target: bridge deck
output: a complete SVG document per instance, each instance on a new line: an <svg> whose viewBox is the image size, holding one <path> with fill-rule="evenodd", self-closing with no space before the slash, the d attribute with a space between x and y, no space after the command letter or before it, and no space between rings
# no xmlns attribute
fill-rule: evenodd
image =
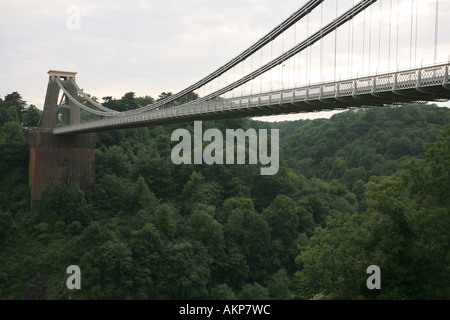
<svg viewBox="0 0 450 320"><path fill-rule="evenodd" d="M449 69L450 64L445 64L354 79L320 84L229 99L209 101L198 104L193 102L178 106L132 115L109 118L84 123L54 128L54 134L88 133L121 129L168 124L183 123L199 120L209 120L295 113L313 112L331 110L340 110L350 108L401 104L413 102L446 101L450 99Z"/></svg>

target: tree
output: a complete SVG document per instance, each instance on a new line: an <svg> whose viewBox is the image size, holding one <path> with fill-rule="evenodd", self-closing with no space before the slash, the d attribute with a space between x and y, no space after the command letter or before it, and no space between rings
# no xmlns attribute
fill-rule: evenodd
<svg viewBox="0 0 450 320"><path fill-rule="evenodd" d="M297 253L297 241L299 222L299 211L294 200L284 195L279 195L263 212L262 214L264 218L268 223L270 228L273 252L272 255L272 260L275 265L282 266L289 269L294 269L294 259Z"/></svg>
<svg viewBox="0 0 450 320"><path fill-rule="evenodd" d="M139 176L138 180L134 183L131 190L130 198L131 206L135 209L132 211L136 212L139 210L145 210L148 212L154 212L157 202L157 200L155 196L150 190L143 177Z"/></svg>
<svg viewBox="0 0 450 320"><path fill-rule="evenodd" d="M268 300L269 298L269 290L261 285L257 282L256 282L252 284L249 283L244 286L237 296L238 300Z"/></svg>
<svg viewBox="0 0 450 320"><path fill-rule="evenodd" d="M271 281L268 286L269 293L271 298L275 300L290 300L294 298L294 296L290 290L290 280L285 269L280 269L272 276Z"/></svg>
<svg viewBox="0 0 450 320"><path fill-rule="evenodd" d="M121 106L121 110L118 111L126 111L135 109L139 108L139 106L136 100L134 92L128 92L121 98L120 102Z"/></svg>
<svg viewBox="0 0 450 320"><path fill-rule="evenodd" d="M171 92L165 93L167 92L162 92L162 93L158 95L158 97L157 101L163 100L171 96L172 94Z"/></svg>
<svg viewBox="0 0 450 320"><path fill-rule="evenodd" d="M129 200L130 198L130 190L132 184L130 180L118 177L116 175L112 175L106 174L101 178L96 186L94 195L95 203L97 211L103 211L108 216L112 216L116 214L122 210L129 210L131 211L134 204L131 204Z"/></svg>
<svg viewBox="0 0 450 320"><path fill-rule="evenodd" d="M174 191L174 186L171 172L172 166L169 160L161 158L157 150L152 147L148 148L144 148L138 151L136 158L131 167L131 177L134 181L140 176L142 176L147 184L158 199L169 199L173 197Z"/></svg>
<svg viewBox="0 0 450 320"><path fill-rule="evenodd" d="M334 214L328 217L325 227L316 229L307 246L303 246L296 260L301 270L296 279L301 279L302 291L298 296L308 296L308 292L320 293L327 298L350 299L358 298L385 299L440 299L450 296L450 286L448 281L450 238L449 232L450 228L448 176L450 165L450 131L448 125L442 132L435 143L429 145L425 161L414 159L408 162L407 169L396 175L385 177L373 177L367 186L367 211L359 214ZM382 270L382 290L378 291L367 290L365 283L366 278L365 269L370 265L378 265Z"/></svg>
<svg viewBox="0 0 450 320"><path fill-rule="evenodd" d="M83 225L87 225L90 222L92 214L91 213L91 208L88 204L84 196L84 192L79 189L60 186L53 186L45 189L37 206L37 211L42 221L53 223L57 221L63 221L67 224L70 224L75 221L80 221Z"/></svg>
<svg viewBox="0 0 450 320"><path fill-rule="evenodd" d="M313 235L309 240L307 246L300 247L300 253L296 259L296 262L301 272L296 275L297 280L301 280L300 292L296 291L296 295L305 298L312 298L311 292L323 294L328 299L355 299L359 297L359 293L365 282L364 278L367 265L366 261L361 254L361 249L358 250L360 240L365 238L360 230L360 223L357 216L343 213L335 213L327 217L326 225L323 227L318 227Z"/></svg>
<svg viewBox="0 0 450 320"><path fill-rule="evenodd" d="M270 226L272 239L281 239L283 246L289 246L296 237L299 221L296 204L294 200L287 196L283 195L279 195L263 212L263 216Z"/></svg>
<svg viewBox="0 0 450 320"><path fill-rule="evenodd" d="M329 183L320 179L312 178L307 186L300 191L300 197L298 201L298 205L301 212L305 211L307 212L302 213L300 219L303 217L307 218L307 215L312 215L314 222L318 225L324 224L328 215L333 211L353 213L357 211L357 207L356 196L348 191L337 179ZM302 227L311 227L308 224Z"/></svg>
<svg viewBox="0 0 450 320"><path fill-rule="evenodd" d="M8 212L3 212L1 209L0 212L0 240L4 240L6 237L8 231L12 223L12 218L10 213Z"/></svg>
<svg viewBox="0 0 450 320"><path fill-rule="evenodd" d="M19 123L15 122L8 122L0 127L0 153L2 156L0 159L0 177L6 172L5 170L10 167L16 167L22 165L27 162L28 150L27 141Z"/></svg>
<svg viewBox="0 0 450 320"><path fill-rule="evenodd" d="M182 198L184 205L184 213L189 214L196 204L210 204L215 202L215 191L214 184L206 182L204 176L200 173L194 171L191 175L189 181L187 181L183 188L182 194Z"/></svg>
<svg viewBox="0 0 450 320"><path fill-rule="evenodd" d="M450 174L448 169L450 168L450 125L446 125L442 130L441 133L437 138L435 142L427 145L428 148L425 156L426 166L417 165L415 161L410 162L408 166L411 172L412 188L415 193L420 196L419 203L427 200L431 202L434 201L437 205L448 206L450 199L450 187L448 183L450 180Z"/></svg>
<svg viewBox="0 0 450 320"><path fill-rule="evenodd" d="M148 95L147 95L143 97L139 97L135 98L136 102L137 103L139 107L144 107L154 103L154 98Z"/></svg>
<svg viewBox="0 0 450 320"><path fill-rule="evenodd" d="M213 257L218 258L224 253L224 246L223 229L221 224L217 222L214 218L205 211L197 207L195 207L186 222L186 234L190 239L199 241L208 248L208 251Z"/></svg>
<svg viewBox="0 0 450 320"><path fill-rule="evenodd" d="M212 300L235 300L236 298L235 294L231 288L227 285L225 284L221 284L211 289L210 295Z"/></svg>
<svg viewBox="0 0 450 320"><path fill-rule="evenodd" d="M106 174L114 174L119 177L128 177L130 169L130 164L127 156L121 146L113 145L115 146L102 150L96 150L96 170L101 178Z"/></svg>
<svg viewBox="0 0 450 320"><path fill-rule="evenodd" d="M285 161L281 157L279 172L273 176L261 176L258 172L252 182L252 199L254 199L255 207L258 211L261 211L269 205L278 195L282 194L290 196L295 196L304 183L304 177L296 174L286 165Z"/></svg>
<svg viewBox="0 0 450 320"><path fill-rule="evenodd" d="M271 239L269 226L262 216L254 209L251 200L243 199L241 200L251 206L242 206L233 210L224 227L225 238L228 246L243 254L247 262L249 269L249 279L255 281L261 281L266 275L267 270L272 262L266 257L270 256L271 248Z"/></svg>
<svg viewBox="0 0 450 320"><path fill-rule="evenodd" d="M40 124L39 123L42 113L36 106L32 105L30 105L25 111L23 114L23 125L26 127L36 127Z"/></svg>
<svg viewBox="0 0 450 320"><path fill-rule="evenodd" d="M138 299L148 299L155 296L156 287L155 286L156 275L154 266L159 262L162 244L161 238L159 232L153 224L147 222L141 229L132 231L130 242L130 246L133 257L133 289Z"/></svg>
<svg viewBox="0 0 450 320"><path fill-rule="evenodd" d="M182 239L174 242L167 242L163 251L162 258L157 266L157 276L158 280L157 285L157 297L160 299L191 299L204 299L209 295L206 287L210 278L209 264L211 263L211 259L207 253L205 248L197 242L191 242L185 239Z"/></svg>
<svg viewBox="0 0 450 320"><path fill-rule="evenodd" d="M120 104L118 100L112 98L112 96L107 96L102 98L104 101L103 106L116 111L122 111L121 108Z"/></svg>
<svg viewBox="0 0 450 320"><path fill-rule="evenodd" d="M199 203L209 203L205 198L204 200L203 188L204 178L202 174L195 171L191 174L189 181L185 185L183 189L182 197L184 205L186 208L186 212L188 213L193 209L194 204Z"/></svg>
<svg viewBox="0 0 450 320"><path fill-rule="evenodd" d="M161 236L167 239L174 239L177 234L179 230L180 218L177 208L165 203L163 203L157 207L155 213L151 216L151 220L160 232Z"/></svg>
<svg viewBox="0 0 450 320"><path fill-rule="evenodd" d="M116 240L110 239L86 252L81 259L80 263L83 267L83 285L86 289L87 297L94 300L101 300L114 299L112 300L124 299L132 290L132 281L130 277L132 273L132 254L130 248L125 244Z"/></svg>
<svg viewBox="0 0 450 320"><path fill-rule="evenodd" d="M130 247L133 253L133 257L147 263L155 259L159 253L161 249L162 243L161 239L160 234L154 225L150 223L146 223L141 229L132 231L130 241Z"/></svg>
<svg viewBox="0 0 450 320"><path fill-rule="evenodd" d="M19 123L22 123L22 114L24 111L26 103L22 98L22 97L18 92L14 92L5 96L5 102L15 107L18 117Z"/></svg>

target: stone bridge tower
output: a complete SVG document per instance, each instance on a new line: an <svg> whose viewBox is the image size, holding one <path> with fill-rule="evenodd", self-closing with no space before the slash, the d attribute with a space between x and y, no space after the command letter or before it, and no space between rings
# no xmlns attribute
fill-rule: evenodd
<svg viewBox="0 0 450 320"><path fill-rule="evenodd" d="M71 82L71 80L75 80L76 73L72 72L52 71L48 71L50 76L45 100L43 114L41 124L42 122L42 128L47 128L54 129L58 124L58 112L61 109L68 109L68 119L67 124L75 124L80 122L80 108L78 107L63 94L61 101L58 103L59 98L61 94L61 90L56 80L57 79L60 81L69 94L76 98L77 96L77 90Z"/></svg>
<svg viewBox="0 0 450 320"><path fill-rule="evenodd" d="M95 167L95 156L96 134L54 135L52 130L60 124L61 117L60 112L64 110L65 124L75 124L80 122L80 108L73 103L65 94L61 94L61 90L56 80L60 81L66 91L74 98L78 97L77 91L71 81L75 79L76 72L49 71L49 80L41 122L39 128L28 128L26 132L29 148L29 175L32 204L33 208L41 198L43 191L49 186L63 186L79 188L85 191L90 191L94 187ZM60 104L57 99L61 99Z"/></svg>

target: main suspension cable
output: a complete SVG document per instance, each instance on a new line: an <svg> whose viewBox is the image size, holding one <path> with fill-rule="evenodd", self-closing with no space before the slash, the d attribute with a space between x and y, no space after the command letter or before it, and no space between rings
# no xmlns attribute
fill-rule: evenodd
<svg viewBox="0 0 450 320"><path fill-rule="evenodd" d="M109 117L116 117L120 115L120 113L118 112L106 112L100 111L90 108L86 106L80 102L69 93L56 76L55 78L56 82L60 88L64 93L69 100L77 106L82 109L90 113L102 116Z"/></svg>
<svg viewBox="0 0 450 320"><path fill-rule="evenodd" d="M363 0L357 5L350 9L332 22L303 41L299 44L277 58L232 84L229 85L203 98L184 104L184 106L201 103L219 96L249 81L253 78L262 74L270 70L284 61L313 45L314 44L337 28L341 26L353 18L365 9L377 1L378 0Z"/></svg>

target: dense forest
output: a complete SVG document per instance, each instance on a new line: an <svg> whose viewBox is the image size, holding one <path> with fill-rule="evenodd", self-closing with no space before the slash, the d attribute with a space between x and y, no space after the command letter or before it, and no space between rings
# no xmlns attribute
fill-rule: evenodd
<svg viewBox="0 0 450 320"><path fill-rule="evenodd" d="M28 147L22 127L38 126L41 111L32 105L28 106L19 93L15 92L0 99L0 299L26 299L26 286L32 283L44 299L182 299L241 300L368 299L450 299L450 110L430 104L381 107L346 111L327 119L271 123L244 119L203 122L204 129L280 129L280 167L277 175L261 176L258 165L175 165L171 160L171 151L176 143L171 141L171 133L179 127L193 131L193 123L97 133L95 190L87 191L60 186L46 189L38 206L31 210L28 180ZM105 98L105 104L117 110L129 110L154 99L147 97L139 98L128 92L122 99ZM81 290L68 290L64 283L69 276L66 270L69 265L78 265L81 271ZM378 265L381 271L381 290L369 290L366 284L369 265Z"/></svg>

